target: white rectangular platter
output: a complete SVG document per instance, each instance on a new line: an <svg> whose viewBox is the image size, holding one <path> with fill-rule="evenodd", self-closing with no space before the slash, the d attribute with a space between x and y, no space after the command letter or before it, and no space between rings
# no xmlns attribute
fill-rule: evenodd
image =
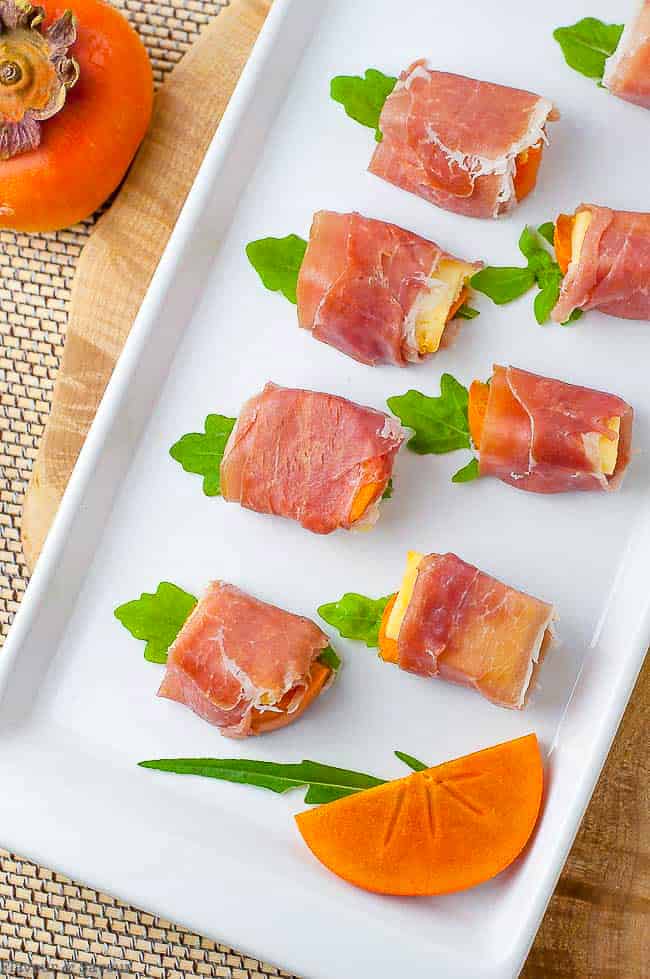
<svg viewBox="0 0 650 979"><path fill-rule="evenodd" d="M517 240L524 223L539 224L585 200L650 211L647 175L648 114L609 95L567 68L550 32L588 13L611 20L611 4L601 0L552 0L534 5L508 0L432 4L430 0L277 0L179 221L117 368L0 661L0 844L312 979L419 979L501 979L518 974L567 854L637 675L650 635L650 595L646 581L650 546L648 325L588 314L574 328L537 327L530 295L502 309L477 296L481 317L466 324L456 345L416 369L365 368L297 330L294 307L263 289L243 254L249 239L292 232L307 236L312 213L319 208L352 209L411 228L457 254L498 264L518 264ZM466 458L399 455L392 498L372 533L314 536L288 521L262 516L202 495L200 478L184 473L167 452L181 433L199 430L209 411L231 415L268 380L331 392L377 407L411 386L435 395L443 370L466 382L488 375L493 362L508 363L620 394L636 408L635 455L621 493L535 497L491 480L452 486L450 476ZM501 579L557 604L561 640L548 657L532 702L524 713L498 709L464 689L396 672L359 644L335 639L345 662L340 681L298 724L265 738L231 743L188 711L154 696L161 674L113 617L113 608L168 579L197 594L213 577L230 580L265 600L315 618L317 607L351 589L379 597L395 589L407 549L455 552ZM466 893L430 900L390 900L355 890L325 871L302 845L291 816L303 807L300 795L275 796L253 788L142 771L137 760L169 756L236 756L291 762L306 757L391 778L406 773L391 753L396 747L435 763L532 731L540 738L548 772L543 817L526 855L498 879ZM443 212L365 173L373 138L328 98L329 78L374 66L394 74L422 55L437 67L541 92L560 107L536 192L510 216L498 222L476 221Z"/></svg>

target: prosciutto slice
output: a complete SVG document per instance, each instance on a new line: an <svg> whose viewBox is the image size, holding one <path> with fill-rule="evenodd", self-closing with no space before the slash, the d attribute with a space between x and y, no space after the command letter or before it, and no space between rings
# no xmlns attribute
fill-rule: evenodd
<svg viewBox="0 0 650 979"><path fill-rule="evenodd" d="M415 337L415 317L420 299L436 285L435 274L441 260L455 258L434 243L393 224L367 218L357 213L343 214L322 210L314 215L308 247L300 269L297 290L298 313L300 326L311 331L313 336L367 365L390 364L401 366L422 360ZM474 263L473 268L478 271L481 263Z"/></svg>
<svg viewBox="0 0 650 979"><path fill-rule="evenodd" d="M319 655L329 644L327 636L310 620L265 603L224 582L212 582L169 650L166 673L157 695L184 704L206 721L218 727L225 736L239 738L254 734L256 714L283 710L289 719L300 715L303 698L309 686L310 672Z"/></svg>
<svg viewBox="0 0 650 979"><path fill-rule="evenodd" d="M509 587L452 554L432 554L424 558L419 565L415 586L400 629L398 640L398 663L401 668L425 677L437 677L473 688L489 700L503 707L522 708L544 653L546 637L555 613L551 605Z"/></svg>
<svg viewBox="0 0 650 979"><path fill-rule="evenodd" d="M378 505L392 472L395 457L404 439L404 433L395 418L330 394L281 387L269 382L262 391L245 404L226 446L221 466L221 491L224 499L237 502L249 509L291 518L315 533L327 534L340 527L346 528L374 521L378 515ZM360 514L355 514L355 504L360 498L365 502Z"/></svg>
<svg viewBox="0 0 650 979"><path fill-rule="evenodd" d="M514 181L517 156L546 139L546 123L559 117L551 102L535 94L450 73L429 70L424 60L418 60L402 73L393 91L387 98L381 113L379 125L383 136L374 153L369 169L372 173L445 209L474 217L495 218L517 204Z"/></svg>
<svg viewBox="0 0 650 979"><path fill-rule="evenodd" d="M554 322L565 322L575 309L597 309L606 314L627 319L650 320L650 213L618 211L592 204L582 204L575 214L588 211L591 217L578 260L571 262L562 284L560 297L552 313Z"/></svg>
<svg viewBox="0 0 650 979"><path fill-rule="evenodd" d="M519 489L546 494L575 490L588 491L606 491L618 488L629 463L632 431L633 410L625 401L614 395L544 377L515 368L496 365L494 369L480 445L479 470L481 475L491 475ZM620 418L618 453L613 475L605 475L600 468L600 436L613 440L615 435L605 422L613 418Z"/></svg>
<svg viewBox="0 0 650 979"><path fill-rule="evenodd" d="M616 51L606 62L603 84L617 97L650 109L650 0L642 0L638 14L626 26Z"/></svg>

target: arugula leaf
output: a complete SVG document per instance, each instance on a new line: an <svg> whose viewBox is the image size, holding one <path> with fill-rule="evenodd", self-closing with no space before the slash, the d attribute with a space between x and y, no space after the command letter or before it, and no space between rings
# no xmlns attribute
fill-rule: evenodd
<svg viewBox="0 0 650 979"><path fill-rule="evenodd" d="M398 416L403 424L413 429L415 433L408 443L408 448L419 454L442 454L459 448L471 448L468 418L468 390L451 375L446 373L441 376L440 386L441 392L440 397L429 397L416 390L409 390L405 395L388 398L387 403L391 411Z"/></svg>
<svg viewBox="0 0 650 979"><path fill-rule="evenodd" d="M206 496L221 496L220 479L220 466L226 444L236 422L235 418L214 414L206 416L204 433L187 433L170 448L170 456L181 465L186 472L203 475L203 491Z"/></svg>
<svg viewBox="0 0 650 979"><path fill-rule="evenodd" d="M347 115L359 123L375 130L375 140L381 142L382 135L379 125L379 119L384 103L393 90L397 81L396 77L384 75L381 71L372 68L366 70L364 76L336 76L331 80L330 89L331 98L343 105Z"/></svg>
<svg viewBox="0 0 650 979"><path fill-rule="evenodd" d="M470 320L479 316L480 312L464 303L463 303L455 313L455 318L458 318Z"/></svg>
<svg viewBox="0 0 650 979"><path fill-rule="evenodd" d="M297 302L296 292L299 272L307 247L307 242L296 234L291 234L283 238L268 237L250 242L246 247L247 257L259 275L265 287L271 291L280 291L294 306Z"/></svg>
<svg viewBox="0 0 650 979"><path fill-rule="evenodd" d="M139 762L139 767L187 775L194 775L261 787L281 795L292 789L306 787L305 803L321 804L330 802L369 788L384 784L385 780L369 775L307 760L298 763L288 764L241 759L189 758L151 760Z"/></svg>
<svg viewBox="0 0 650 979"><path fill-rule="evenodd" d="M546 322L559 297L563 275L559 266L548 250L545 243L553 244L554 236L554 226L552 222L545 222L536 231L529 227L525 227L519 239L518 246L527 261L527 268L507 268L489 267L482 270L472 277L471 283L473 287L486 294L497 304L505 304L517 298L536 284L540 290L534 301L534 311L537 321L540 325Z"/></svg>
<svg viewBox="0 0 650 979"><path fill-rule="evenodd" d="M388 481L385 489L382 495L381 500L387 500L392 498L394 489L393 484L393 480L391 476Z"/></svg>
<svg viewBox="0 0 650 979"><path fill-rule="evenodd" d="M327 646L321 653L318 658L318 661L325 666L329 667L334 673L338 672L341 665L341 660L335 651L331 646Z"/></svg>
<svg viewBox="0 0 650 979"><path fill-rule="evenodd" d="M479 468L479 463L477 458L473 457L468 463L454 474L451 481L454 483L463 483L475 480L480 477Z"/></svg>
<svg viewBox="0 0 650 979"><path fill-rule="evenodd" d="M342 637L362 641L370 648L377 648L379 644L379 630L383 613L390 596L383 597L375 600L357 593L346 593L338 601L322 605L317 610L319 615L330 625L336 628Z"/></svg>
<svg viewBox="0 0 650 979"><path fill-rule="evenodd" d="M506 304L518 298L529 290L535 284L535 274L528 268L506 267L492 267L488 266L473 275L470 281L472 288L487 295L496 304L501 305Z"/></svg>
<svg viewBox="0 0 650 979"><path fill-rule="evenodd" d="M624 28L623 24L607 24L593 17L587 17L570 26L557 28L553 33L553 37L560 45L567 64L576 71L590 78L602 80L606 59L614 53L618 45Z"/></svg>
<svg viewBox="0 0 650 979"><path fill-rule="evenodd" d="M544 223L537 228L538 233L552 246L554 246L554 241L555 227L554 222L550 221Z"/></svg>
<svg viewBox="0 0 650 979"><path fill-rule="evenodd" d="M559 267L551 267L545 274L538 277L538 282L540 289L534 301L534 311L537 322L541 325L545 323L548 319L552 310L558 301L560 293L562 278L562 274Z"/></svg>
<svg viewBox="0 0 650 979"><path fill-rule="evenodd" d="M197 602L197 598L171 583L162 581L154 594L143 592L139 599L128 602L115 609L114 615L129 632L137 639L146 641L144 656L147 661L164 664L167 660L167 652Z"/></svg>
<svg viewBox="0 0 650 979"><path fill-rule="evenodd" d="M568 318L568 319L561 323L562 326L567 326L574 322L582 317L584 310L579 308L575 308L572 312Z"/></svg>
<svg viewBox="0 0 650 979"><path fill-rule="evenodd" d="M416 772L425 770L430 767L412 756L395 749L394 753L397 758L404 763L414 771Z"/></svg>

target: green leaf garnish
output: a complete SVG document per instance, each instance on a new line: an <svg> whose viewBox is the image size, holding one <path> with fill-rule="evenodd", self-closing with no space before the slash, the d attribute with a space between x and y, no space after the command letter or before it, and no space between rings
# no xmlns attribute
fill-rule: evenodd
<svg viewBox="0 0 650 979"><path fill-rule="evenodd" d="M214 414L206 416L204 433L189 433L185 435L170 448L170 456L181 465L186 472L203 475L203 491L206 496L217 496L221 494L220 479L220 467L226 444L236 422L235 418Z"/></svg>
<svg viewBox="0 0 650 979"><path fill-rule="evenodd" d="M601 80L604 73L606 60L614 53L618 45L624 28L623 24L607 24L594 17L586 17L571 26L557 28L552 35L560 45L567 64L576 71L590 78Z"/></svg>
<svg viewBox="0 0 650 979"><path fill-rule="evenodd" d="M414 771L416 772L425 770L430 767L412 756L401 751L395 750L394 753L397 758L404 763Z"/></svg>
<svg viewBox="0 0 650 979"><path fill-rule="evenodd" d="M536 284L540 290L534 301L534 311L537 321L540 325L546 322L559 297L563 277L560 267L546 247L546 243L553 245L554 237L554 226L552 222L545 222L536 230L529 227L524 228L518 243L519 249L527 260L526 268L506 267L508 268L486 267L474 275L471 280L472 287L486 294L497 304L505 304L521 296Z"/></svg>
<svg viewBox="0 0 650 979"><path fill-rule="evenodd" d="M575 308L572 312L568 318L560 325L567 326L574 322L582 317L584 310L580 308Z"/></svg>
<svg viewBox="0 0 650 979"><path fill-rule="evenodd" d="M479 316L480 312L464 303L463 303L455 313L455 318L458 318L470 320Z"/></svg>
<svg viewBox="0 0 650 979"><path fill-rule="evenodd" d="M139 599L128 602L115 609L114 615L129 632L137 639L146 641L144 656L149 662L162 663L167 662L167 652L197 602L197 598L171 583L162 581L154 594L143 592Z"/></svg>
<svg viewBox="0 0 650 979"><path fill-rule="evenodd" d="M397 81L396 77L384 75L381 71L372 68L366 70L364 76L336 76L331 80L330 89L331 98L343 105L347 115L363 125L375 130L375 139L379 142L383 138L379 126L379 118L386 99L393 90Z"/></svg>
<svg viewBox="0 0 650 979"><path fill-rule="evenodd" d="M530 269L513 267L486 267L473 275L470 281L472 288L487 295L494 303L500 305L509 303L527 292L535 284L535 275Z"/></svg>
<svg viewBox="0 0 650 979"><path fill-rule="evenodd" d="M555 227L554 222L550 221L544 223L537 228L538 233L552 246L554 246L554 241Z"/></svg>
<svg viewBox="0 0 650 979"><path fill-rule="evenodd" d="M392 498L394 489L393 484L393 480L391 476L388 481L385 489L382 495L381 500L387 500Z"/></svg>
<svg viewBox="0 0 650 979"><path fill-rule="evenodd" d="M382 784L386 781L370 775L305 760L299 763L288 764L240 759L187 758L141 761L138 767L186 775L194 775L256 786L281 794L296 788L308 788L303 801L312 804L323 804Z"/></svg>
<svg viewBox="0 0 650 979"><path fill-rule="evenodd" d="M452 483L463 483L475 480L480 477L479 468L479 460L474 456L469 462L455 473L452 477Z"/></svg>
<svg viewBox="0 0 650 979"><path fill-rule="evenodd" d="M268 237L250 242L246 247L247 257L259 275L265 287L271 291L279 291L293 304L297 303L296 291L299 273L308 243L294 233L282 238Z"/></svg>
<svg viewBox="0 0 650 979"><path fill-rule="evenodd" d="M534 312L537 322L541 325L545 323L548 319L552 310L558 301L560 293L562 278L562 274L559 267L553 267L545 271L543 275L538 276L538 282L540 289L534 301Z"/></svg>
<svg viewBox="0 0 650 979"><path fill-rule="evenodd" d="M377 648L379 644L379 630L382 616L390 596L374 599L355 593L346 593L338 601L322 605L318 609L318 614L330 625L337 629L342 637L364 642L370 648Z"/></svg>
<svg viewBox="0 0 650 979"><path fill-rule="evenodd" d="M446 373L441 376L440 386L441 392L440 397L429 397L416 390L409 390L405 395L388 398L387 403L391 411L398 416L403 424L414 430L415 434L408 442L408 448L419 454L442 454L459 448L471 448L468 418L468 390L451 375Z"/></svg>
<svg viewBox="0 0 650 979"><path fill-rule="evenodd" d="M318 661L325 666L329 667L334 673L338 672L341 665L341 660L335 651L331 646L327 646L318 657Z"/></svg>

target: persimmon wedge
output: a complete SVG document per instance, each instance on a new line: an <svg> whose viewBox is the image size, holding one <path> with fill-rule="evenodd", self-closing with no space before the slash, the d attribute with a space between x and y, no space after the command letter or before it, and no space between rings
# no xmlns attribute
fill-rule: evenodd
<svg viewBox="0 0 650 979"><path fill-rule="evenodd" d="M543 766L536 735L530 734L301 813L295 817L301 835L317 859L335 874L358 887L377 893L406 896L431 896L467 889L490 879L510 865L522 851L530 837L539 815L543 788Z"/></svg>

